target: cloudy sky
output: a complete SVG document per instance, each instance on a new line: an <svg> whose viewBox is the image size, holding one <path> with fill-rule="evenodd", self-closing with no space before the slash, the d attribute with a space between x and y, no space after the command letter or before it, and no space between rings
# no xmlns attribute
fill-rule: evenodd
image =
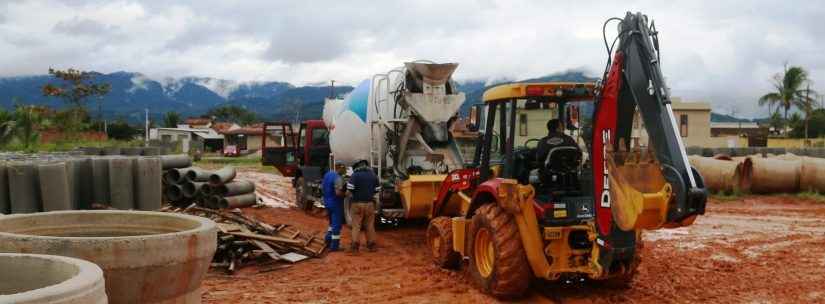
<svg viewBox="0 0 825 304"><path fill-rule="evenodd" d="M612 16L623 16L626 11L642 11L654 19L660 32L663 71L675 96L710 101L719 113L735 111L744 116L764 116L768 109L757 109L756 98L772 88L768 80L787 63L805 67L819 92L825 92L825 2L816 1L623 1L617 5L585 0L573 1L482 0L452 1L246 1L194 0L188 1L2 0L0 10L0 76L43 74L50 66L62 68L72 67L103 72L125 71L140 72L152 78L203 76L237 80L287 81L298 85L326 82L331 79L348 85L413 59L460 62L456 79L524 79L577 68L598 76L606 60L601 31L603 21ZM607 33L612 36L616 27L610 26Z"/></svg>

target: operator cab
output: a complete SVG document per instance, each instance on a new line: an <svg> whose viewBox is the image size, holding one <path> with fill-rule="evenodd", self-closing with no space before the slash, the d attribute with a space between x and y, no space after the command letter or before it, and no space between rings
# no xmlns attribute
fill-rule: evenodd
<svg viewBox="0 0 825 304"><path fill-rule="evenodd" d="M588 154L590 139L590 121L580 117L592 117L594 83L578 83L554 82L529 84L505 84L489 89L484 95L485 109L473 111L482 114L474 120L481 122L480 129L484 134L490 134L487 146L482 142L478 148L483 150L479 154L482 181L492 177L512 178L524 185L532 185L535 190L535 207L538 213L543 214L544 225L557 226L578 224L593 217L592 176ZM491 176L484 176L485 171L490 171Z"/></svg>

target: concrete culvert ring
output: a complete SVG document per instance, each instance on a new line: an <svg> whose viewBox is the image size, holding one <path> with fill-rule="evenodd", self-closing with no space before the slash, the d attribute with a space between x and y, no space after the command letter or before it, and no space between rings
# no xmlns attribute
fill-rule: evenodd
<svg viewBox="0 0 825 304"><path fill-rule="evenodd" d="M90 262L74 258L47 255L31 254L16 254L0 253L0 286L0 303L42 303L57 304L82 303L103 304L107 303L103 273L100 267Z"/></svg>
<svg viewBox="0 0 825 304"><path fill-rule="evenodd" d="M200 303L201 293L200 284L207 271L216 248L216 224L209 219L193 216L160 212L100 210L96 211L63 211L5 216L0 219L0 252L21 252L67 256L87 260L96 264L102 268L106 279L106 290L111 303Z"/></svg>

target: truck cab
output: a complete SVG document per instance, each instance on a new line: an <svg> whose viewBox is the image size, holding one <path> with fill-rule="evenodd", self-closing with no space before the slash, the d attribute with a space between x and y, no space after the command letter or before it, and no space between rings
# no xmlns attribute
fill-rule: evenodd
<svg viewBox="0 0 825 304"><path fill-rule="evenodd" d="M284 176L293 177L300 172L299 168L309 166L313 167L326 168L330 151L329 144L328 130L322 120L309 120L301 123L297 134L290 123L284 122L268 122L263 124L262 155L262 165L275 166ZM273 137L282 139L280 143L267 141Z"/></svg>

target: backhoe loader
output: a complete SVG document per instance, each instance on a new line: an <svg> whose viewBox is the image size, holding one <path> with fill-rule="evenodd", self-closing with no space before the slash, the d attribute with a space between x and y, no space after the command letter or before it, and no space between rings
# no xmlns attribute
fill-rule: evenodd
<svg viewBox="0 0 825 304"><path fill-rule="evenodd" d="M702 178L690 165L672 112L670 97L659 66L659 48L657 32L645 15L628 13L620 22L616 49L608 45L608 62L602 81L598 83L581 82L515 83L498 85L485 91L481 108L475 110L481 135L472 167L451 171L442 183L429 211L431 220L427 232L427 241L435 263L442 267L453 268L466 264L477 286L484 291L498 297L517 297L524 294L532 277L553 281L568 278L585 278L619 286L631 281L639 264L639 249L642 245L642 231L691 225L698 215L704 214L707 195ZM552 148L546 157L537 155L536 146L542 139L530 139L522 146L516 146L516 129L523 133L517 113L526 109L548 109L548 119L559 119L566 132L577 134L576 145ZM632 119L638 110L649 137L648 147L631 146Z"/></svg>

